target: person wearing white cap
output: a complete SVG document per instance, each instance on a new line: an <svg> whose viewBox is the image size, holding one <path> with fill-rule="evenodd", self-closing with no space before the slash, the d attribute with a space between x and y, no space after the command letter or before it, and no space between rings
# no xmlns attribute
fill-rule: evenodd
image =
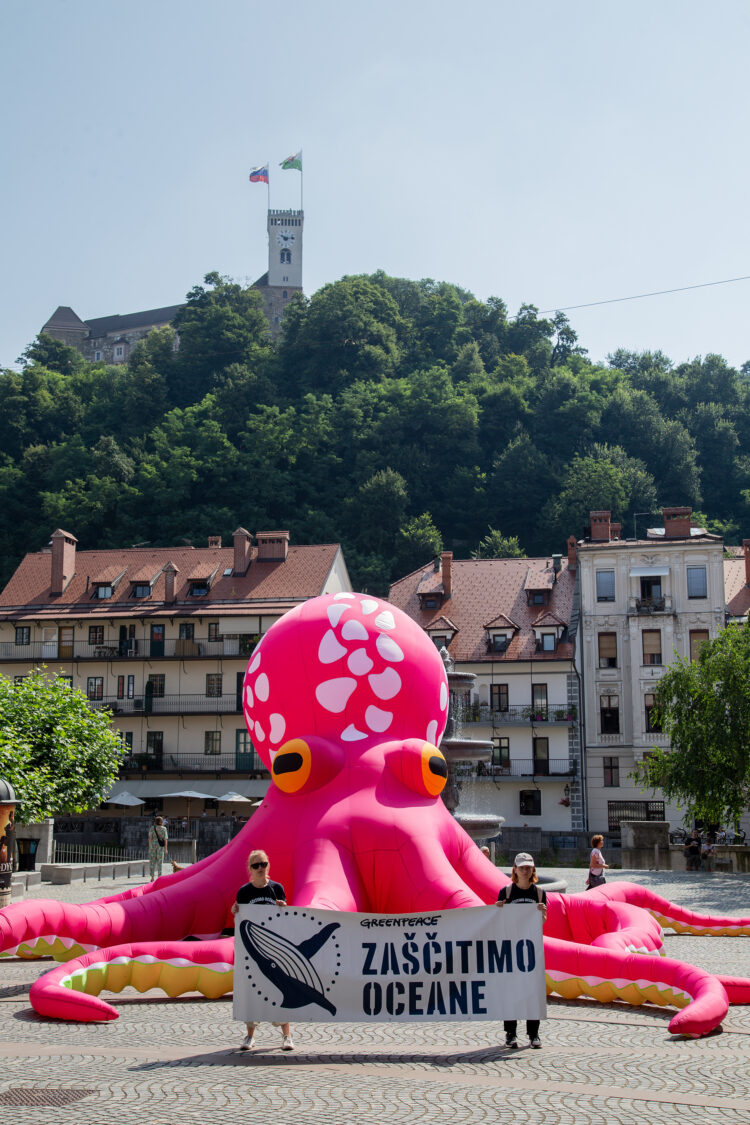
<svg viewBox="0 0 750 1125"><path fill-rule="evenodd" d="M500 908L507 904L515 903L536 904L545 921L547 913L547 899L546 892L537 886L538 880L533 858L528 852L520 852L515 857L511 876L512 882L510 886L501 888L498 897L497 904ZM506 1047L517 1049L519 1045L517 1037L517 1020L505 1020L504 1025ZM526 1028L532 1049L539 1049L542 1045L539 1036L540 1020L526 1020Z"/></svg>

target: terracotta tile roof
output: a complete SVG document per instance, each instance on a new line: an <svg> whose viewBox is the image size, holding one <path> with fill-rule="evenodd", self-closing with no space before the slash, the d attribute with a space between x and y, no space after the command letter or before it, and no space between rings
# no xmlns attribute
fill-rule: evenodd
<svg viewBox="0 0 750 1125"><path fill-rule="evenodd" d="M439 593L443 591L443 581L440 569L436 570L432 564L422 573L418 587L418 594L422 595L434 593Z"/></svg>
<svg viewBox="0 0 750 1125"><path fill-rule="evenodd" d="M214 561L210 560L202 560L197 563L190 572L187 577L189 582L210 581L216 573L218 566Z"/></svg>
<svg viewBox="0 0 750 1125"><path fill-rule="evenodd" d="M457 627L446 615L442 615L431 621L429 628L434 630L447 629L457 633Z"/></svg>
<svg viewBox="0 0 750 1125"><path fill-rule="evenodd" d="M737 618L746 617L750 611L750 587L746 583L744 552L742 557L723 560L724 571L725 601L731 616Z"/></svg>
<svg viewBox="0 0 750 1125"><path fill-rule="evenodd" d="M567 623L555 614L548 611L544 611L537 616L532 623L535 629L542 627L550 626L565 627Z"/></svg>
<svg viewBox="0 0 750 1125"><path fill-rule="evenodd" d="M552 559L454 560L452 564L452 597L436 610L421 610L418 594L422 592L421 580L435 573L432 562L393 584L390 590L390 600L426 629L447 613L459 631L450 644L449 653L458 662L572 659L574 647L570 641L558 644L556 653L537 652L533 628L541 607L527 605L526 582L530 571L538 578L552 570ZM565 625L570 622L576 573L569 571L567 559L563 558L562 567L552 588L550 605L543 610ZM504 653L487 653L487 624L500 628L515 626L517 630Z"/></svg>
<svg viewBox="0 0 750 1125"><path fill-rule="evenodd" d="M86 615L108 616L163 615L168 610L177 615L205 614L209 607L212 614L231 614L241 609L245 612L282 612L297 602L320 594L340 549L338 544L306 545L291 544L286 560L252 561L245 575L237 576L231 573L234 561L233 547L200 548L182 547L116 549L76 551L74 575L61 596L50 595L51 555L49 550L27 554L0 595L0 616L51 617ZM125 580L119 583L111 599L100 600L93 597L92 580L115 566L118 573L125 569ZM216 570L217 576L207 596L196 599L189 596L190 575L198 571L211 574ZM145 573L151 576L158 574L149 600L134 600L131 596L132 580ZM179 572L175 581L175 603L164 607L165 583L163 568L170 560Z"/></svg>
<svg viewBox="0 0 750 1125"><path fill-rule="evenodd" d="M484 624L484 629L489 629L493 628L500 629L509 629L518 630L519 626L510 618L505 613L501 613L490 621Z"/></svg>
<svg viewBox="0 0 750 1125"><path fill-rule="evenodd" d="M551 559L547 560L532 560L529 566L524 585L524 590L544 590L551 589L555 584L555 574Z"/></svg>
<svg viewBox="0 0 750 1125"><path fill-rule="evenodd" d="M131 583L146 584L151 584L157 578L161 568L155 568L153 566L142 566L129 573L128 579Z"/></svg>
<svg viewBox="0 0 750 1125"><path fill-rule="evenodd" d="M125 569L121 562L106 566L91 577L91 584L103 584L108 585L113 583L124 575Z"/></svg>

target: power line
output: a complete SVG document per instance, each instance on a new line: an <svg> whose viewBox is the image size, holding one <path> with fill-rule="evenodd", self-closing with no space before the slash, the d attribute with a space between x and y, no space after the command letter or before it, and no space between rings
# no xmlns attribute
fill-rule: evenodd
<svg viewBox="0 0 750 1125"><path fill-rule="evenodd" d="M570 311L614 303L618 303L657 296L670 294L750 280L750 274L745 276L680 287L617 298L601 300L574 305L540 310L539 315L545 315L557 312Z"/></svg>

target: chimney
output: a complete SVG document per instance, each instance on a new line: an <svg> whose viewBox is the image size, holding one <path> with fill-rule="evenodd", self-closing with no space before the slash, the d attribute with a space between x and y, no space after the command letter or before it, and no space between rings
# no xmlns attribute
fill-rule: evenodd
<svg viewBox="0 0 750 1125"><path fill-rule="evenodd" d="M551 558L553 567L553 571L556 577L560 573L561 567L562 555L558 553L552 554Z"/></svg>
<svg viewBox="0 0 750 1125"><path fill-rule="evenodd" d="M689 539L691 526L691 507L670 507L672 508L662 508L665 532L665 538L681 538Z"/></svg>
<svg viewBox="0 0 750 1125"><path fill-rule="evenodd" d="M743 539L742 543L743 547L745 567L745 584L750 586L750 539Z"/></svg>
<svg viewBox="0 0 750 1125"><path fill-rule="evenodd" d="M207 544L209 548L222 548L222 540L221 536L209 536L208 539L208 544Z"/></svg>
<svg viewBox="0 0 750 1125"><path fill-rule="evenodd" d="M257 532L256 537L258 552L257 561L268 561L287 560L290 533L287 529L283 531Z"/></svg>
<svg viewBox="0 0 750 1125"><path fill-rule="evenodd" d="M610 531L611 511L590 511L590 541L608 542L610 539Z"/></svg>
<svg viewBox="0 0 750 1125"><path fill-rule="evenodd" d="M570 571L575 571L577 567L577 542L575 536L571 535L567 540L566 546L567 544L568 567Z"/></svg>
<svg viewBox="0 0 750 1125"><path fill-rule="evenodd" d="M252 538L249 532L242 527L238 527L233 534L234 554L233 575L244 575L248 568L251 557L251 548Z"/></svg>
<svg viewBox="0 0 750 1125"><path fill-rule="evenodd" d="M610 525L610 539L614 541L615 540L620 540L622 527L621 523L612 522Z"/></svg>
<svg viewBox="0 0 750 1125"><path fill-rule="evenodd" d="M51 540L51 577L50 590L52 595L61 595L74 575L77 538L59 528L52 533Z"/></svg>
<svg viewBox="0 0 750 1125"><path fill-rule="evenodd" d="M179 572L174 563L168 561L163 570L165 581L165 593L164 598L165 604L173 604L176 599L175 591L176 577Z"/></svg>
<svg viewBox="0 0 750 1125"><path fill-rule="evenodd" d="M441 555L441 566L443 590L443 596L444 600L449 600L452 596L452 571L453 553L450 551L444 551Z"/></svg>

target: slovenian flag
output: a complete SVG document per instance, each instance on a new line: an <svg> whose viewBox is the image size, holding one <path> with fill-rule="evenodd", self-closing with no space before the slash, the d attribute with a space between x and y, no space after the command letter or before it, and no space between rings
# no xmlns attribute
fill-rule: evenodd
<svg viewBox="0 0 750 1125"><path fill-rule="evenodd" d="M299 152L287 158L281 162L280 167L284 170L294 169L302 171L302 151L300 150Z"/></svg>
<svg viewBox="0 0 750 1125"><path fill-rule="evenodd" d="M263 182L267 184L269 183L269 177L268 164L257 167L251 170L249 174L249 181L252 183Z"/></svg>

